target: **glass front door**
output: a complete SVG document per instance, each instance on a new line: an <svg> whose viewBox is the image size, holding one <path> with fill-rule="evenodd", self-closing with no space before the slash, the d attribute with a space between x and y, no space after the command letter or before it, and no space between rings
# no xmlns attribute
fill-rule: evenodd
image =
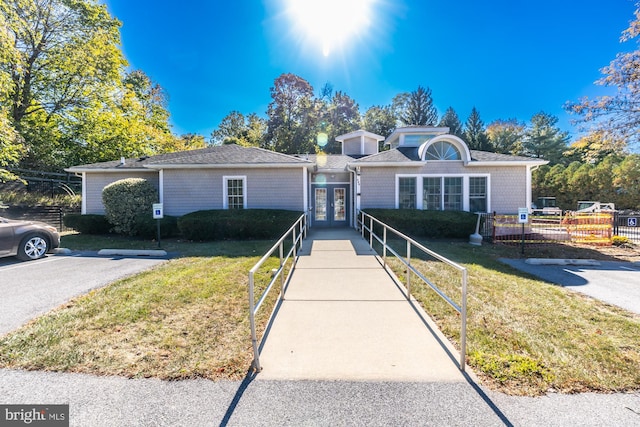
<svg viewBox="0 0 640 427"><path fill-rule="evenodd" d="M347 225L349 205L348 198L348 188L336 185L326 185L321 187L314 187L313 192L314 201L313 212L313 219L314 225L327 227L336 226L342 226Z"/></svg>

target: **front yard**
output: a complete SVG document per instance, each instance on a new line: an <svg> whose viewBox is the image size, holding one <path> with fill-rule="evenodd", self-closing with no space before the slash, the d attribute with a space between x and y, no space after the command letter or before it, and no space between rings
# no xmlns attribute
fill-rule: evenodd
<svg viewBox="0 0 640 427"><path fill-rule="evenodd" d="M268 241L222 242L196 244L171 240L162 243L167 251L183 254L159 267L80 297L0 339L0 367L77 372L133 377L235 379L243 377L249 368L252 357L248 317L247 272L273 243ZM428 247L466 266L469 272L468 363L487 385L514 394L539 395L551 389L566 392L600 391L609 392L640 389L640 317L592 299L529 277L496 261L497 257L519 256L519 251L508 247L489 245L474 247L464 242L427 242ZM639 255L636 249L610 248L608 254L589 247L566 247L554 245L528 250L526 256L558 256L558 251L571 258L633 259ZM459 317L429 293L418 291L416 295L454 343L458 339ZM63 245L76 249L94 249L117 246L154 248L154 243L109 237L110 241L71 235L63 237ZM263 307L259 321L262 330L265 326L271 307Z"/></svg>

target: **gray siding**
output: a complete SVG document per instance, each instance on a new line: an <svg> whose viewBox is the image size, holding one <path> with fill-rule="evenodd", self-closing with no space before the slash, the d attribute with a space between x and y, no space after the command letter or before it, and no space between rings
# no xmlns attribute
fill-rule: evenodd
<svg viewBox="0 0 640 427"><path fill-rule="evenodd" d="M154 171L148 172L133 172L111 173L98 172L94 173L86 173L84 185L85 187L84 202L86 210L84 213L89 214L105 214L104 207L102 203L102 191L104 187L118 180L129 178L140 178L147 179L154 187L158 189L158 173Z"/></svg>
<svg viewBox="0 0 640 427"><path fill-rule="evenodd" d="M427 164L420 168L413 168L361 167L361 208L395 208L396 196L396 174L420 175L439 174L445 175L450 174L475 175L490 174L490 209L499 213L517 213L519 207L526 207L526 198L527 194L526 181L527 170L526 166L478 167L465 168L462 162L436 162Z"/></svg>
<svg viewBox="0 0 640 427"><path fill-rule="evenodd" d="M222 209L224 205L223 195L224 176L245 176L247 189L247 208L272 208L303 211L304 207L304 201L303 168L295 169L173 169L165 170L163 177L164 199L164 210L167 215L179 216L199 210Z"/></svg>
<svg viewBox="0 0 640 427"><path fill-rule="evenodd" d="M368 168L362 167L360 176L361 188L361 193L360 206L362 209L371 208L395 208L395 175L401 173L407 173L407 169L399 168ZM419 169L413 169L409 172L417 171Z"/></svg>

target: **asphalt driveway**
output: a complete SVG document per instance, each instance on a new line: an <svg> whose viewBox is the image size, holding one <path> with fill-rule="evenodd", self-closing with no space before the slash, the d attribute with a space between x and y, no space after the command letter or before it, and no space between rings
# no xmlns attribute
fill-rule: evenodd
<svg viewBox="0 0 640 427"><path fill-rule="evenodd" d="M540 265L528 264L522 259L500 259L500 261L517 269L533 275L548 282L557 284L635 313L640 314L640 267L639 263L604 261L598 261L596 265L552 265L544 264Z"/></svg>
<svg viewBox="0 0 640 427"><path fill-rule="evenodd" d="M134 274L162 263L166 259L143 257L106 257L98 256L94 253L78 253L69 255L50 255L37 261L20 262L13 258L0 258L0 296L0 336L19 327L33 318L45 313L75 297L104 286L114 281Z"/></svg>

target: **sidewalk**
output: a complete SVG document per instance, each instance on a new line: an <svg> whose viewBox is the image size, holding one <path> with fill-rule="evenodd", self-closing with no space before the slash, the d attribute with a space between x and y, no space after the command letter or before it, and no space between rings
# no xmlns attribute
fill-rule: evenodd
<svg viewBox="0 0 640 427"><path fill-rule="evenodd" d="M0 404L70 404L70 426L87 427L152 426L396 426L529 426L560 427L574 425L600 427L609 426L638 426L640 421L640 393L562 395L553 393L540 397L510 396L484 389L470 374L462 374L457 367L457 356L419 308L414 308L386 274L363 239L352 230L313 232L306 241L284 302L266 339L262 355L263 371L239 381L128 379L123 377L0 369Z"/></svg>
<svg viewBox="0 0 640 427"><path fill-rule="evenodd" d="M440 333L429 317L415 304L408 303L404 292L385 271L366 241L353 229L312 230L302 248L298 262L285 293L285 298L278 309L273 324L263 340L260 362L263 369L256 379L286 380L399 381L428 382L465 382L464 377L458 366L459 354Z"/></svg>

